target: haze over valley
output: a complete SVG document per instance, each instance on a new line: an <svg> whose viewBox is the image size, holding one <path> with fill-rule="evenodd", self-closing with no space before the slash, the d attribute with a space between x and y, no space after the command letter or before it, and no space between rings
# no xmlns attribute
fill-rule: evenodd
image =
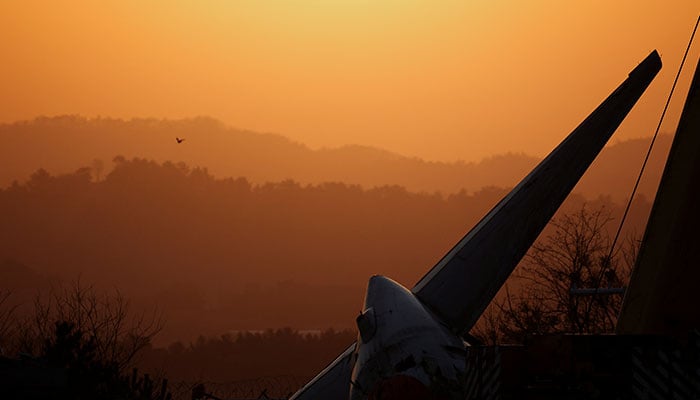
<svg viewBox="0 0 700 400"><path fill-rule="evenodd" d="M298 329L351 328L368 278L374 274L385 274L410 287L539 160L525 155L504 154L474 163L431 163L377 149L354 146L316 151L280 136L235 130L208 118L175 121L90 119L75 117L54 117L0 126L1 154L11 168L3 170L4 187L0 192L0 278L17 296L28 302L36 289L50 286L52 281L81 279L105 290L119 289L141 308L160 307L168 322L156 342L163 343L238 330L290 327ZM562 213L603 207L617 222L648 142L636 139L607 146L597 163L562 208ZM626 236L642 233L661 166L658 156L653 158L625 229ZM662 135L655 153L662 153L670 138ZM178 145L174 137L187 138Z"/></svg>

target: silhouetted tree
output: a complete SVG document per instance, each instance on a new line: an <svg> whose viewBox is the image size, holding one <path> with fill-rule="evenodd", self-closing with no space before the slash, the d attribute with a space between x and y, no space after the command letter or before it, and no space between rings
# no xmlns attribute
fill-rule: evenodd
<svg viewBox="0 0 700 400"><path fill-rule="evenodd" d="M630 240L610 254L611 241L607 228L612 219L608 211L602 208L590 212L584 205L579 211L553 219L549 224L554 228L553 232L533 245L514 275L515 280L520 284L520 289L512 292L505 286L505 295L493 302L475 331L476 335L486 342L522 342L527 334L556 333L606 333L614 331L622 300L622 294L597 293L583 294L578 289L622 288L627 281L636 255L636 243Z"/></svg>
<svg viewBox="0 0 700 400"><path fill-rule="evenodd" d="M31 310L16 312L16 307L8 307L9 292L1 291L0 296L0 343L7 346L15 352L6 351L4 355L9 358L18 353L24 353L22 359L7 361L6 367L17 366L19 373L30 375L31 387L25 387L23 383L13 386L8 398L23 398L27 392L38 398L75 399L132 399L137 400L165 399L167 392L167 380L160 380L160 390L155 390L155 382L147 374L140 378L133 367L138 353L150 344L152 339L161 329L162 321L158 313L149 314L131 312L129 303L119 292L102 293L77 281L67 286L53 286L49 292L37 295ZM27 355L36 357L29 364L22 361ZM0 383L7 385L6 381L0 378Z"/></svg>
<svg viewBox="0 0 700 400"><path fill-rule="evenodd" d="M46 295L38 295L35 300L33 314L23 322L18 340L20 350L32 354L47 356L56 356L60 359L66 359L62 351L72 352L77 361L94 361L114 368L119 373L125 372L132 364L136 355L140 350L149 345L152 339L163 327L162 319L156 311L149 315L142 313L130 313L130 304L117 290L112 294L99 293L92 287L83 285L77 281L68 286L55 287Z"/></svg>

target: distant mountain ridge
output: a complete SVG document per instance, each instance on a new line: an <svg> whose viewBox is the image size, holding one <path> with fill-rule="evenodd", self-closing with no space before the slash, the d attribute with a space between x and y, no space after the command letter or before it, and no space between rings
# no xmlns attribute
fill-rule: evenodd
<svg viewBox="0 0 700 400"><path fill-rule="evenodd" d="M180 120L88 118L77 116L56 116L0 125L0 159L4 160L0 173L0 187L6 187L15 180L24 181L39 167L54 173L66 173L91 164L103 177L111 168L111 161L117 154L127 158L138 157L159 161L184 162L192 166L206 167L216 177L245 177L253 183L273 182L291 179L304 184L315 184L323 182L341 182L369 187L398 184L412 191L453 193L463 190L472 192L486 186L509 187L514 185L538 162L538 158L521 153L496 155L477 162L434 162L400 155L386 150L360 145L353 145L315 150L277 134L260 133L228 127L213 118L201 117ZM589 196L608 195L619 201L628 196L650 139L633 139L608 146L576 189ZM646 178L642 181L640 192L648 196L654 195L670 140L669 135L659 137L656 151L649 164ZM184 143L176 144L175 137L186 138Z"/></svg>

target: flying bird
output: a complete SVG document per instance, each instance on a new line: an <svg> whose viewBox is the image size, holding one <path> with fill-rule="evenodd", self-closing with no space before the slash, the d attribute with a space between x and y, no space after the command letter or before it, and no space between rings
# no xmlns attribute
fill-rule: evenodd
<svg viewBox="0 0 700 400"><path fill-rule="evenodd" d="M182 143L182 142L186 140L183 137L182 139L178 137L176 137L176 140L178 144Z"/></svg>

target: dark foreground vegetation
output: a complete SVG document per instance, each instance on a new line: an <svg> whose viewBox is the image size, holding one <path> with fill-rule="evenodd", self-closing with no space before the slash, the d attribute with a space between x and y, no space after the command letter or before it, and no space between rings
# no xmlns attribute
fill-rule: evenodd
<svg viewBox="0 0 700 400"><path fill-rule="evenodd" d="M105 294L77 281L68 286L55 287L48 293L39 294L32 305L23 309L14 304L11 293L4 291L0 297L0 385L10 399L168 399L175 393L175 398L190 398L194 392L215 390L228 393L251 393L264 390L268 393L286 394L311 377L331 359L353 341L355 332L329 330L304 333L287 328L260 332L243 332L212 338L201 337L193 343L176 342L165 348L153 348L152 340L162 327L163 323L159 313L145 314L132 311L128 301L117 292Z"/></svg>
<svg viewBox="0 0 700 400"><path fill-rule="evenodd" d="M614 333L623 300L624 291L628 284L640 243L640 237L635 235L619 238L616 243L609 227L614 222L607 210L583 207L576 212L559 216L550 221L550 233L536 242L483 315L472 333L483 342L489 344L524 344L532 334L607 334Z"/></svg>
<svg viewBox="0 0 700 400"><path fill-rule="evenodd" d="M31 306L23 308L12 304L11 292L0 292L0 385L3 389L5 398L16 399L136 399L167 398L166 387L161 381L161 391L157 393L154 381L147 375L141 376L131 368L135 365L137 355L162 328L162 321L158 314L147 315L133 312L128 301L117 292L107 294L97 292L91 287L75 282L69 286L55 287L48 292L39 294Z"/></svg>

